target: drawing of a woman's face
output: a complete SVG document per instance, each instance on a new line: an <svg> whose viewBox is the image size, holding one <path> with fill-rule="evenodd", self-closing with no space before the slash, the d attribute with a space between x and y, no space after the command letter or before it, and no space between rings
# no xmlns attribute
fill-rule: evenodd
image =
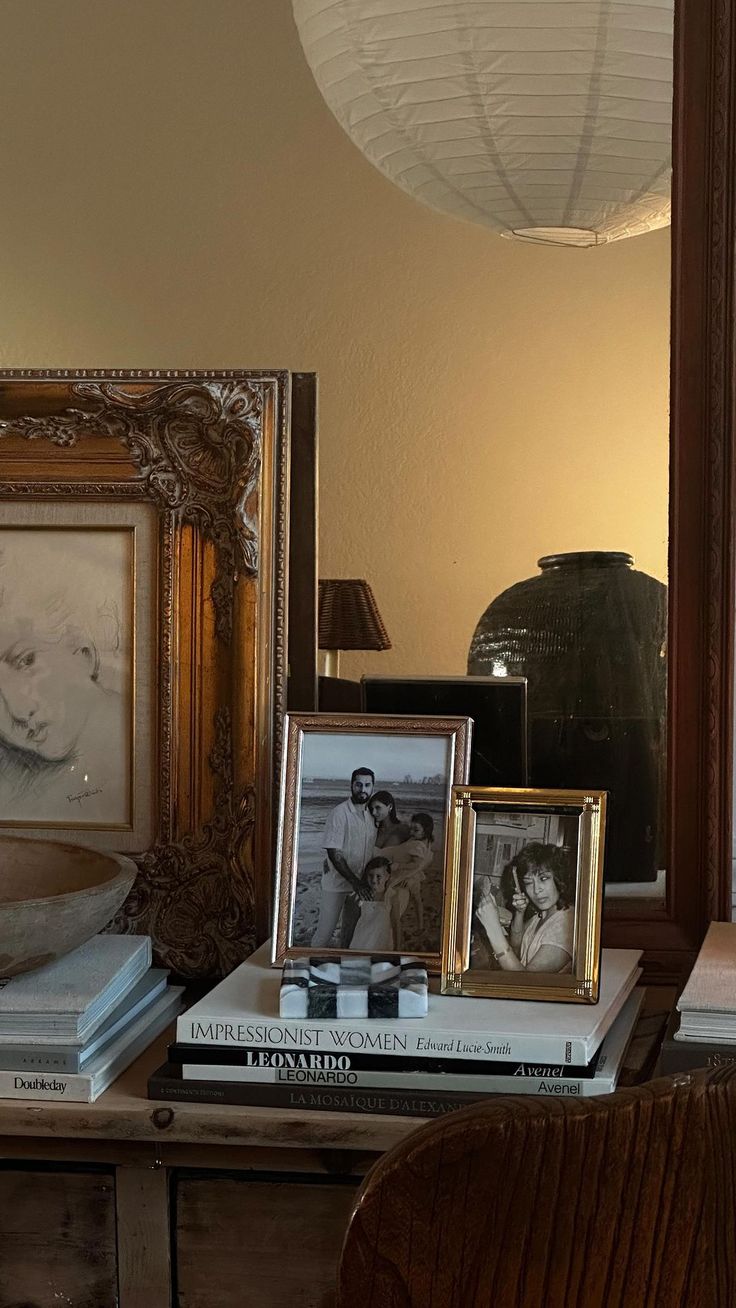
<svg viewBox="0 0 736 1308"><path fill-rule="evenodd" d="M72 756L92 710L96 687L93 677L95 666L95 651L89 646L77 646L62 641L44 641L36 638L17 640L5 645L6 632L0 631L0 741L50 762L60 762Z"/></svg>

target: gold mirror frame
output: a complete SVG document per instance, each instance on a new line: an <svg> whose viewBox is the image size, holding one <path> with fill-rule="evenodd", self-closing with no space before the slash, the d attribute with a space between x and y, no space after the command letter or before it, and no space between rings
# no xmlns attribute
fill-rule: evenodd
<svg viewBox="0 0 736 1308"><path fill-rule="evenodd" d="M140 503L154 506L158 528L153 565L157 594L152 595L157 642L151 777L154 839L146 850L132 851L140 873L115 925L120 930L151 934L159 961L186 977L226 973L255 947L258 902L269 897L273 823L274 765L286 692L286 565L290 375L284 372L70 371L0 371L0 499L3 505L55 504L97 506ZM79 837L89 844L102 840L102 833L80 828Z"/></svg>

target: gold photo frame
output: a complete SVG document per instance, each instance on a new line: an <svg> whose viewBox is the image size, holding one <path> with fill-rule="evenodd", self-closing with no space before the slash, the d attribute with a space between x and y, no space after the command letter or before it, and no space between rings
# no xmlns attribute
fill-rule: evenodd
<svg viewBox="0 0 736 1308"><path fill-rule="evenodd" d="M299 954L334 958L348 952L420 957L431 971L439 972L447 895L445 876L448 829L453 787L468 776L473 722L466 718L393 717L364 715L290 714L286 720L282 772L272 957L274 965Z"/></svg>
<svg viewBox="0 0 736 1308"><path fill-rule="evenodd" d="M290 373L240 371L0 371L0 576L0 662L7 687L0 727L0 833L33 834L127 852L136 862L140 873L114 929L151 934L158 960L185 977L226 974L255 947L257 909L269 900L274 806L273 772L285 702Z"/></svg>
<svg viewBox="0 0 736 1308"><path fill-rule="evenodd" d="M442 993L447 994L596 1004L599 990L606 794L601 791L547 790L457 786L453 788L447 865L448 899L442 955Z"/></svg>

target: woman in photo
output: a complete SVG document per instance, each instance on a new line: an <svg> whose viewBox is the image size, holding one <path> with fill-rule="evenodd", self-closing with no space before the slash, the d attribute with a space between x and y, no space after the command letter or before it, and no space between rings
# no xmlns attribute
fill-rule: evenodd
<svg viewBox="0 0 736 1308"><path fill-rule="evenodd" d="M377 850L399 845L405 842L409 836L409 826L399 820L393 795L385 790L379 790L373 794L368 803L368 807L376 826L376 833L375 846Z"/></svg>
<svg viewBox="0 0 736 1308"><path fill-rule="evenodd" d="M491 951L502 970L562 973L571 971L574 946L574 909L576 872L574 860L569 850L555 845L529 842L503 871L502 882L512 914L507 936L502 926L496 901L490 891L484 892L476 910L476 918L486 935Z"/></svg>

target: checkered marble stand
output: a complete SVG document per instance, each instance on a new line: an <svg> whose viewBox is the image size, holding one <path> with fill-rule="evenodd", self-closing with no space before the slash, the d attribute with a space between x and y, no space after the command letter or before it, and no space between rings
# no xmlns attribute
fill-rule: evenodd
<svg viewBox="0 0 736 1308"><path fill-rule="evenodd" d="M425 966L415 959L405 956L398 960L375 956L351 954L337 958L306 957L286 960L283 967L279 1009L281 1018L418 1018L426 1015L428 1004L427 972Z"/></svg>

